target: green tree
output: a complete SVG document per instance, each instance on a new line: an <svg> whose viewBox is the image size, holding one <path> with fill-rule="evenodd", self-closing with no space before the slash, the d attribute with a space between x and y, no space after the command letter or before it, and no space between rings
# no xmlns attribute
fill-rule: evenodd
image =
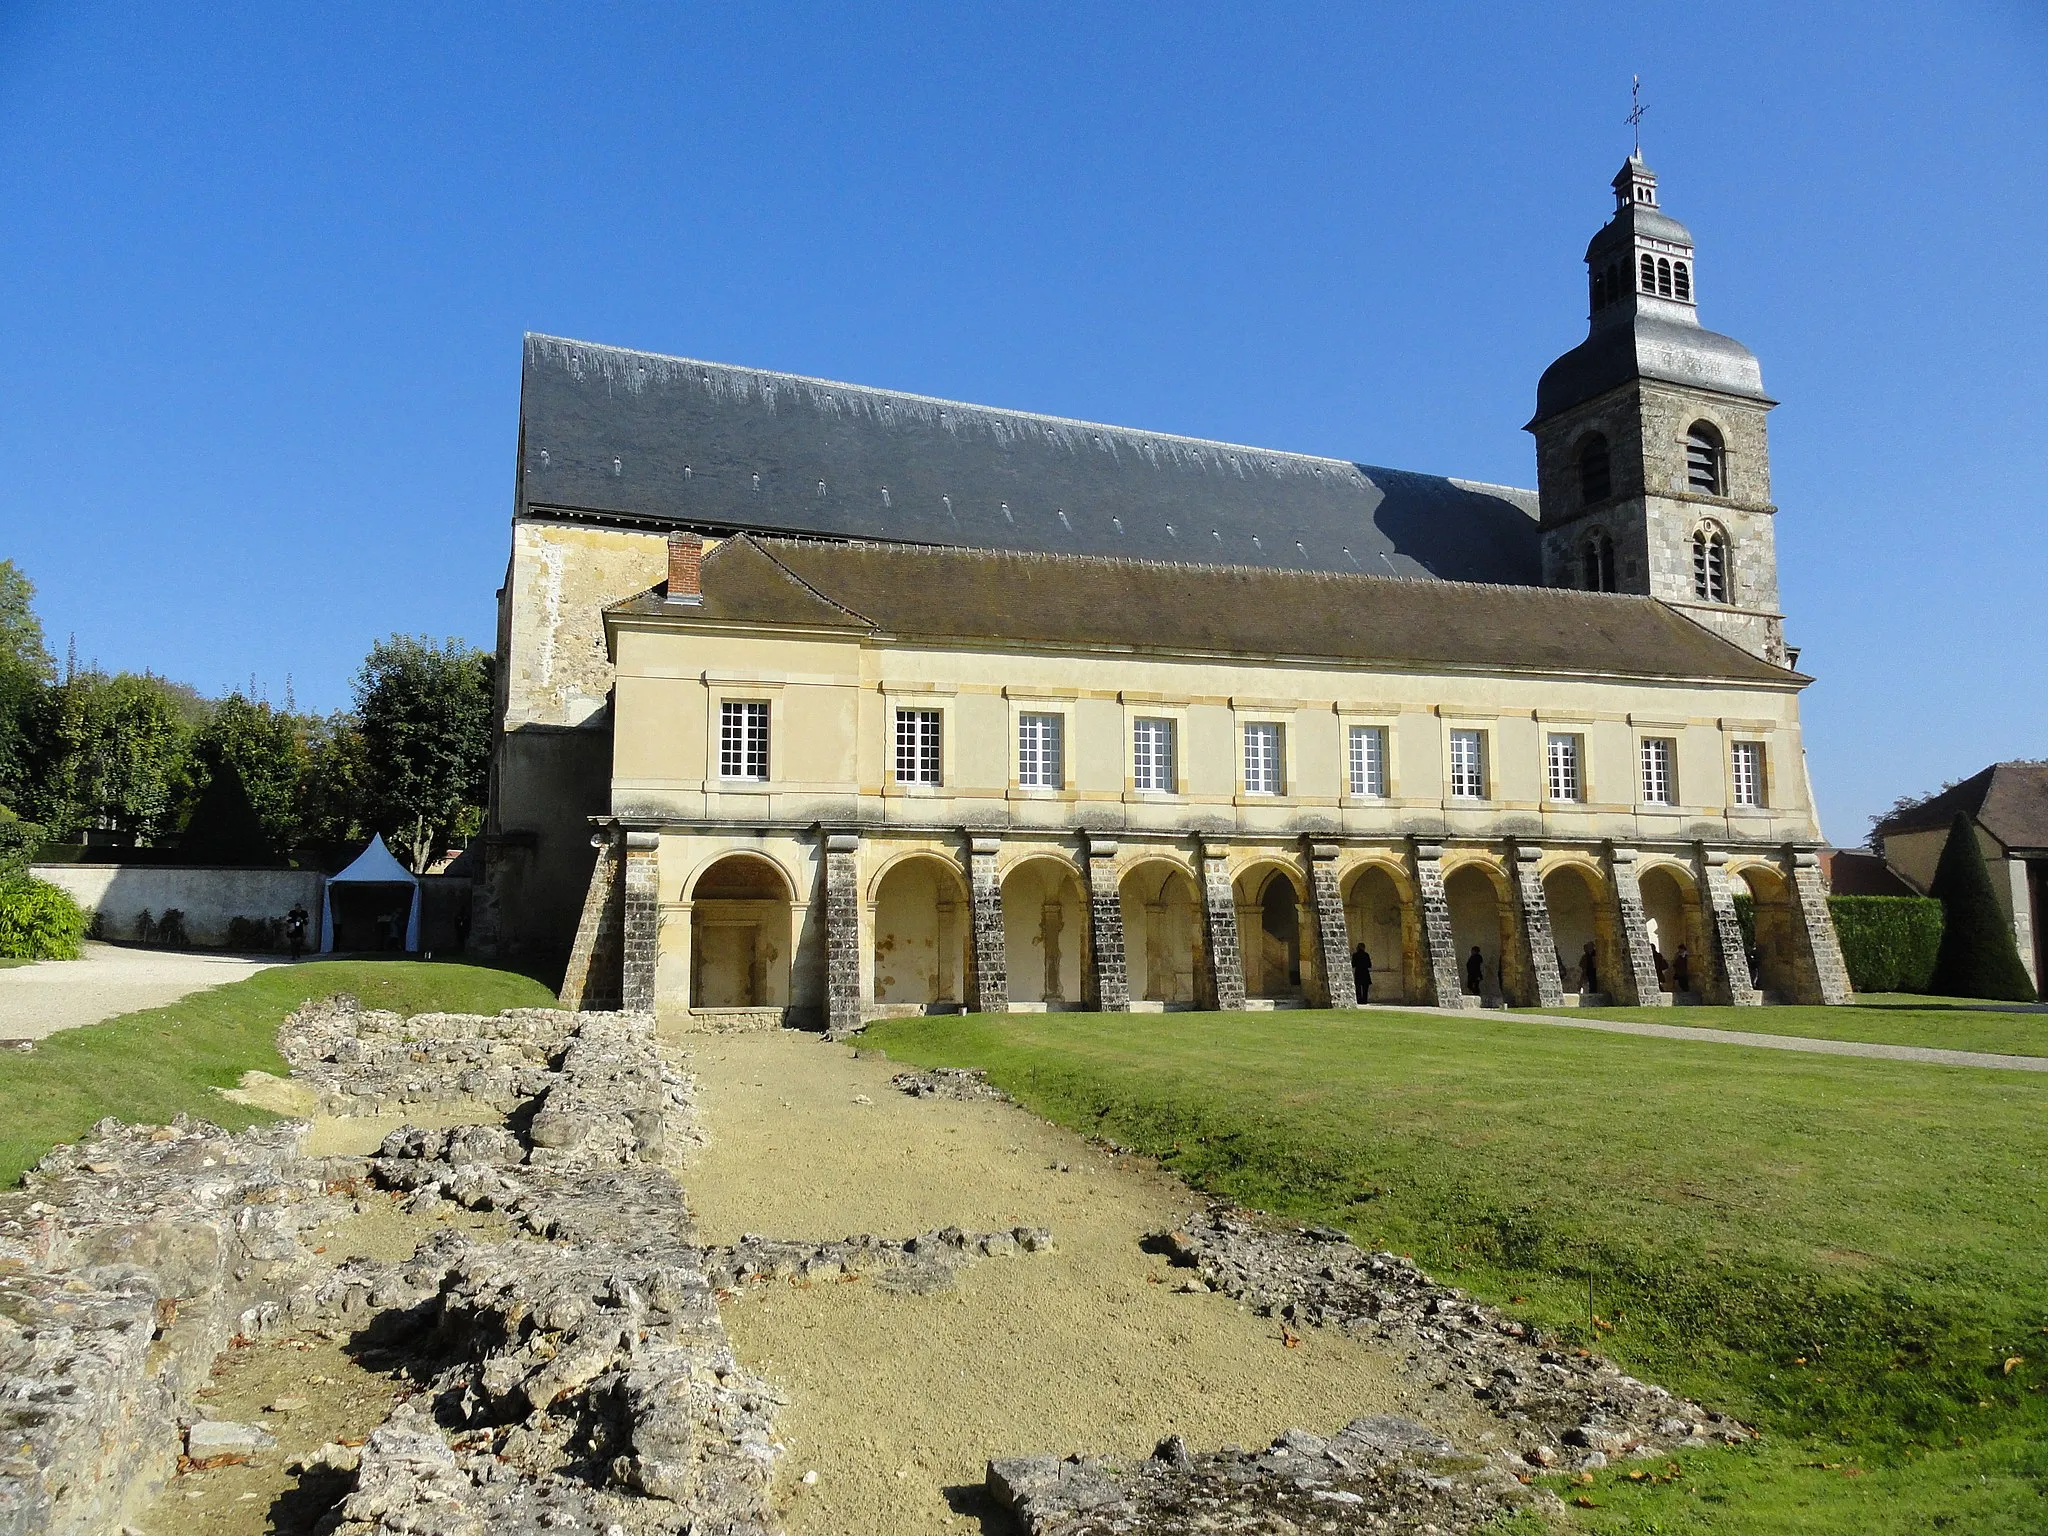
<svg viewBox="0 0 2048 1536"><path fill-rule="evenodd" d="M215 798L215 816L234 809L230 802L238 796L248 804L270 852L286 853L299 842L299 786L307 765L307 722L263 702L252 702L238 692L219 702L197 734L194 750L211 789L213 782L231 778L236 784ZM203 793L188 833L188 840L208 802Z"/></svg>
<svg viewBox="0 0 2048 1536"><path fill-rule="evenodd" d="M46 647L43 630L33 608L34 586L11 560L0 560L0 806L18 806L26 799L33 769L33 748L44 701L54 676L54 665Z"/></svg>
<svg viewBox="0 0 2048 1536"><path fill-rule="evenodd" d="M2033 1002L2036 995L2019 955L2012 926L1998 905L1975 829L1967 813L1957 813L1936 869L1929 893L1943 904L1944 927L1929 990L1936 994Z"/></svg>
<svg viewBox="0 0 2048 1536"><path fill-rule="evenodd" d="M169 830L193 780L191 734L180 694L153 676L78 674L51 691L41 711L36 757L37 781L30 796L30 811L58 837L71 835L86 827L111 826L150 843Z"/></svg>
<svg viewBox="0 0 2048 1536"><path fill-rule="evenodd" d="M369 819L417 873L425 869L437 849L474 833L481 823L491 745L494 657L451 638L438 646L422 637L395 636L375 644L356 681L357 714L368 761Z"/></svg>
<svg viewBox="0 0 2048 1536"><path fill-rule="evenodd" d="M296 818L300 841L309 844L339 844L366 840L369 834L369 760L359 723L350 713L340 712L307 721L304 737L305 758L297 787Z"/></svg>

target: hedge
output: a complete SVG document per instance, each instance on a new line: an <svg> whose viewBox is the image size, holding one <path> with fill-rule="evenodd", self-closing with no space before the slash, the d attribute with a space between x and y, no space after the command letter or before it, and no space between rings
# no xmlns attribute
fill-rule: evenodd
<svg viewBox="0 0 2048 1536"><path fill-rule="evenodd" d="M19 959L78 959L89 918L67 892L46 882L23 875L0 881L0 956Z"/></svg>
<svg viewBox="0 0 2048 1536"><path fill-rule="evenodd" d="M1943 934L1944 916L1941 903L1929 898L1905 896L1831 896L1828 901L1853 990L1860 992L1928 992Z"/></svg>

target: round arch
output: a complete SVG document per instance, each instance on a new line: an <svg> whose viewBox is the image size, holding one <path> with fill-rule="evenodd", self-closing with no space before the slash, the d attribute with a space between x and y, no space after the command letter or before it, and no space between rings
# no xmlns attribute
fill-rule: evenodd
<svg viewBox="0 0 2048 1536"><path fill-rule="evenodd" d="M1391 859L1372 857L1345 868L1339 877L1354 977L1362 1002L1403 1002L1419 1000L1427 995L1419 911L1414 898L1414 887L1406 869ZM1365 952L1365 965L1357 957L1361 947Z"/></svg>
<svg viewBox="0 0 2048 1536"><path fill-rule="evenodd" d="M1675 1001L1698 1002L1709 953L1696 876L1690 868L1671 859L1654 859L1639 864L1638 877L1647 928L1661 989L1673 994Z"/></svg>
<svg viewBox="0 0 2048 1536"><path fill-rule="evenodd" d="M1451 923L1453 947L1462 991L1486 1000L1506 1000L1517 988L1514 918L1504 873L1484 855L1470 855L1456 860L1446 859L1443 879Z"/></svg>
<svg viewBox="0 0 2048 1536"><path fill-rule="evenodd" d="M873 967L872 999L880 1008L951 1012L962 1006L968 970L966 943L971 924L967 889L956 862L928 849L903 850L882 863L870 884L869 904Z"/></svg>
<svg viewBox="0 0 2048 1536"><path fill-rule="evenodd" d="M1010 863L1001 874L1000 890L1003 911L1008 997L1012 1008L1053 1011L1083 1007L1088 974L1089 910L1083 874L1072 859L1053 852L1027 852Z"/></svg>
<svg viewBox="0 0 2048 1536"><path fill-rule="evenodd" d="M791 915L793 884L777 860L752 850L727 850L695 870L686 888L690 901L690 1005L692 1009L782 1007L788 1004L792 940Z"/></svg>
<svg viewBox="0 0 2048 1536"><path fill-rule="evenodd" d="M683 900L719 899L728 893L748 892L755 897L793 901L800 882L775 857L763 851L752 849L726 849L704 857L685 877L682 886ZM716 871L718 878L706 884Z"/></svg>
<svg viewBox="0 0 2048 1536"><path fill-rule="evenodd" d="M1206 970L1203 904L1196 874L1185 862L1167 855L1144 855L1119 869L1118 888L1123 921L1126 973L1133 1006L1167 1009L1195 1006Z"/></svg>
<svg viewBox="0 0 2048 1536"><path fill-rule="evenodd" d="M1589 857L1568 855L1545 862L1540 873L1564 991L1585 1003L1616 995L1623 959L1615 927L1611 887L1605 871Z"/></svg>
<svg viewBox="0 0 2048 1536"><path fill-rule="evenodd" d="M1313 925L1308 909L1308 891L1301 871L1284 859L1268 855L1249 857L1233 874L1233 897L1238 913L1240 958L1247 997L1291 1002L1305 997L1304 970L1306 939Z"/></svg>
<svg viewBox="0 0 2048 1536"><path fill-rule="evenodd" d="M1749 897L1750 922L1743 927L1753 985L1770 1000L1784 1000L1797 996L1797 918L1793 908L1792 886L1784 870L1774 862L1754 859L1730 862L1726 869L1736 895ZM1738 899L1738 918L1744 907Z"/></svg>
<svg viewBox="0 0 2048 1536"><path fill-rule="evenodd" d="M969 888L966 877L957 860L938 850L929 848L911 848L893 852L880 862L869 877L866 898L871 906L875 903L888 876L902 866L924 860L944 871L956 896L963 901L969 898Z"/></svg>

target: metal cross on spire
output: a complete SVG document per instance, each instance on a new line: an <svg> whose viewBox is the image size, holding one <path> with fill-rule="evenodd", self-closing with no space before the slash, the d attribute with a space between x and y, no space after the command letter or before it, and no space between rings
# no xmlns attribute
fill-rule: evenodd
<svg viewBox="0 0 2048 1536"><path fill-rule="evenodd" d="M1640 130L1640 123L1647 109L1640 102L1640 75L1632 76L1631 109L1625 119L1634 131L1634 144L1633 159L1641 159Z"/></svg>

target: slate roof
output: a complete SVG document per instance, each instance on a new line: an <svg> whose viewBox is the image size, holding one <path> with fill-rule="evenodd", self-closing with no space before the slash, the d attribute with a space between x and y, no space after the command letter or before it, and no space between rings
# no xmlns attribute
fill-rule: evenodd
<svg viewBox="0 0 2048 1536"><path fill-rule="evenodd" d="M1769 665L1653 598L1530 587L1501 588L1467 583L932 547L739 536L717 544L702 560L702 605L669 604L657 589L613 605L609 613L695 622L817 626L932 640L1012 641L1181 653L1246 653L1402 665L1438 665L1804 684L1799 673Z"/></svg>
<svg viewBox="0 0 2048 1536"><path fill-rule="evenodd" d="M1911 807L1881 817L1875 829L1882 836L1950 827L1957 813L1967 814L2007 848L2048 851L2048 761L2017 760L1995 764Z"/></svg>
<svg viewBox="0 0 2048 1536"><path fill-rule="evenodd" d="M518 512L661 529L683 526L716 533L744 531L1518 584L1542 580L1535 493L1294 453L1285 453L530 335L523 367Z"/></svg>

